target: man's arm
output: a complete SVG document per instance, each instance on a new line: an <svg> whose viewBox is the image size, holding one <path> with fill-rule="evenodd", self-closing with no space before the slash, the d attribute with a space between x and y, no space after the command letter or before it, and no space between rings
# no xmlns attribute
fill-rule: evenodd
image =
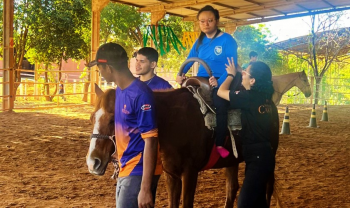
<svg viewBox="0 0 350 208"><path fill-rule="evenodd" d="M143 172L141 185L140 192L138 198L139 207L147 207L149 206L154 207L153 200L153 198L151 190L152 181L155 170L157 160L158 142L158 137L149 137L151 138L146 138L144 139L145 143L143 159Z"/></svg>

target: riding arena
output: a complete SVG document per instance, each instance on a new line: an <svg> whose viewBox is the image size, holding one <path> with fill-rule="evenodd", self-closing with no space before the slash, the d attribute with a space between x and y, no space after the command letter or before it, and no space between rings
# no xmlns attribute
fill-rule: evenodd
<svg viewBox="0 0 350 208"><path fill-rule="evenodd" d="M71 59L55 64L50 68L39 63L31 66L28 61L20 67L15 65L12 56L20 51L14 51L13 22L13 0L4 0L2 13L4 26L0 62L0 130L1 134L0 157L0 207L116 207L116 189L115 168L111 162L111 152L115 153L114 126L114 108L116 84L104 81L96 67L87 67L85 60L76 61ZM339 52L333 65L321 75L314 72L306 61L296 61L293 69L275 71L271 66L274 91L271 104L274 116L275 138L270 134L271 148L275 154L276 163L272 183L267 185L267 200L271 207L288 208L325 207L350 207L350 122L349 63L345 61L349 57L350 45L348 40L348 46ZM233 153L225 159L220 158L207 169L214 141L213 132L204 121L206 114L199 107L207 105L204 94L209 97L213 88L196 77L199 65L204 66L209 76L212 72L204 61L198 58L188 58L178 70L168 69L158 63L155 73L169 82L174 89L154 92L156 108L163 112L163 116L157 115L159 144L163 165L163 171L158 184L155 208L170 207L198 208L237 207L237 200L245 175L245 164L237 140L241 128L227 132L226 149ZM240 26L298 17L350 10L350 4L341 0L332 1L326 0L284 1L280 0L234 1L223 0L213 1L172 1L150 0L145 1L125 0L115 2L137 8L138 12L149 12L151 25L145 26L150 33L140 37L145 42L162 53L168 53L168 48L157 48L159 30L171 34L170 29L157 23L168 14L182 17L184 21L198 22L196 15L200 7L209 4L219 9L222 16L220 25L226 33L233 34ZM89 56L94 57L102 40L99 35L101 10L108 4L108 0L91 0L91 35ZM296 53L304 53L308 45L303 42L308 36L278 42L267 47L287 48ZM184 32L182 42L175 37L171 40L175 50L191 48L199 32ZM108 114L113 119L97 124L108 126L109 133L93 133L96 111ZM181 74L187 62L196 62L187 74L186 83L181 86L176 82L177 75ZM198 163L189 168L182 165L193 152L198 153ZM94 152L92 165L87 165L93 138L102 150ZM326 52L321 50L320 61L327 59ZM113 115L102 105L110 105ZM99 153L108 155L102 159L98 157ZM341 45L343 40L330 46ZM115 95L107 98L107 93ZM103 166L93 163L99 161ZM234 173L238 168L238 175ZM202 142L197 138L206 140Z"/></svg>

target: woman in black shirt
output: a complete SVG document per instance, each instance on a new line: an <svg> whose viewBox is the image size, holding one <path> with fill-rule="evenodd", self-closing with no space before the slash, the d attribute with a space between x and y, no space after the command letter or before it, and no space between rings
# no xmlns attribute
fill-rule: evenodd
<svg viewBox="0 0 350 208"><path fill-rule="evenodd" d="M219 89L218 94L221 97L229 101L231 108L241 109L241 115L242 129L241 136L242 140L243 156L246 164L245 177L238 200L238 208L248 207L250 208L254 207L261 208L267 207L266 196L266 185L269 178L274 171L275 163L274 155L270 142L272 122L272 110L275 110L275 107L271 100L272 95L274 91L271 80L272 76L270 68L264 63L259 61L250 64L245 71L242 71L242 84L246 90L244 91L230 91L229 87L237 72L232 58L226 68L228 75L226 79Z"/></svg>

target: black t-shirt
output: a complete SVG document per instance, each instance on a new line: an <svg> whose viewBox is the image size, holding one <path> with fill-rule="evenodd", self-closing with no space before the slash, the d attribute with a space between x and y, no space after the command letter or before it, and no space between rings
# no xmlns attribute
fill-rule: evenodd
<svg viewBox="0 0 350 208"><path fill-rule="evenodd" d="M233 91L231 90L229 95L230 101L230 107L236 109L241 109L241 114L242 130L241 134L242 138L242 145L248 145L255 144L263 142L270 142L271 131L272 119L271 121L272 114L265 111L267 110L260 106L266 104L266 100L267 96L263 93L258 92L250 90L242 91ZM259 106L260 108L260 112L266 112L264 113L259 113Z"/></svg>

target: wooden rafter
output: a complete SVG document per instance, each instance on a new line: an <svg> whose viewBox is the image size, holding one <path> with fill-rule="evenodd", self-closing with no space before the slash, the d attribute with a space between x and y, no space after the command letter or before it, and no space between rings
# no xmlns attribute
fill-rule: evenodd
<svg viewBox="0 0 350 208"><path fill-rule="evenodd" d="M295 4L296 6L300 8L309 12L312 10L298 4Z"/></svg>
<svg viewBox="0 0 350 208"><path fill-rule="evenodd" d="M321 10L319 11L311 12L295 14L291 15L274 17L268 18L264 18L248 21L249 20L244 20L234 21L238 26L241 25L245 25L259 23L267 22L272 21L287 19L299 17L303 17L305 16L321 14L330 12L328 11L330 10ZM336 8L338 9L333 9L332 12L337 11L342 11L349 10L349 8Z"/></svg>
<svg viewBox="0 0 350 208"><path fill-rule="evenodd" d="M255 14L251 12L246 13L248 14L255 17L260 18L264 18L262 16Z"/></svg>
<svg viewBox="0 0 350 208"><path fill-rule="evenodd" d="M244 13L261 11L264 10L269 9L273 9L276 7L286 6L293 5L300 3L310 2L310 0L291 0L289 1L277 1L269 2L264 4L247 6L239 8L240 9L222 11L220 12L220 16L223 17L232 15L236 14L240 14ZM189 16L184 18L185 21L193 21L195 20L195 16ZM323 0L312 0L312 2L320 2Z"/></svg>
<svg viewBox="0 0 350 208"><path fill-rule="evenodd" d="M212 4L216 5L230 9L234 9L232 10L236 9L239 9L239 7L235 7L225 4L217 2L216 2L212 3Z"/></svg>
<svg viewBox="0 0 350 208"><path fill-rule="evenodd" d="M333 8L335 8L335 6L326 0L322 0L324 3L332 7Z"/></svg>
<svg viewBox="0 0 350 208"><path fill-rule="evenodd" d="M192 0L189 0L185 1L178 1L175 3L163 3L157 4L150 6L144 7L139 9L140 12L150 12L163 10L178 9L185 7L189 7L197 5L209 4L214 2L221 1L219 0L210 0L202 1Z"/></svg>
<svg viewBox="0 0 350 208"><path fill-rule="evenodd" d="M279 10L275 9L271 9L271 10L276 12L277 13L285 15L287 15L287 14Z"/></svg>

